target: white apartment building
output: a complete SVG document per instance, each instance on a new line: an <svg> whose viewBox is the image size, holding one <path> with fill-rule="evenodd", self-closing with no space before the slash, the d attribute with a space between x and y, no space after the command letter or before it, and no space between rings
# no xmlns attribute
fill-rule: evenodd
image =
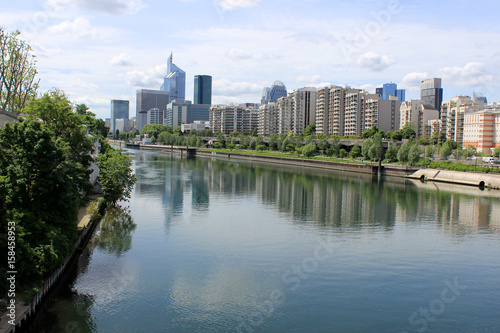
<svg viewBox="0 0 500 333"><path fill-rule="evenodd" d="M294 135L298 135L304 131L307 126L316 122L316 110L317 88L302 88L288 94L288 96L279 98L277 102L278 116L278 134L288 134L291 130Z"/></svg>
<svg viewBox="0 0 500 333"><path fill-rule="evenodd" d="M420 100L411 100L402 102L400 109L400 128L403 128L408 122L416 132L416 138L425 137L427 131L425 130L426 126L430 120L435 120L439 119L439 111L432 106L424 103L424 101Z"/></svg>
<svg viewBox="0 0 500 333"><path fill-rule="evenodd" d="M277 104L272 102L267 103L269 104L263 104L259 107L258 118L258 134L264 136L268 136L273 133L278 133L278 111Z"/></svg>
<svg viewBox="0 0 500 333"><path fill-rule="evenodd" d="M386 132L398 130L400 125L400 108L402 103L396 96L389 96L389 100L382 100L378 94L374 96L369 94L365 100L364 115L364 130L369 129L373 126L376 126L380 129Z"/></svg>
<svg viewBox="0 0 500 333"><path fill-rule="evenodd" d="M242 132L247 131L253 131L254 128L258 127L259 111L254 104L249 106L243 105L227 104L229 105L215 105L210 108L209 117L210 127L213 132L220 132L228 134L234 131Z"/></svg>

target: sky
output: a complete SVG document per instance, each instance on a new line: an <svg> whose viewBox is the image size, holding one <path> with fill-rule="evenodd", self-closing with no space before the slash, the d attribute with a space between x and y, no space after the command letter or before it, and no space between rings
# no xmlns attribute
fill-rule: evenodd
<svg viewBox="0 0 500 333"><path fill-rule="evenodd" d="M186 72L186 99L193 100L193 75L211 75L213 79L213 104L260 102L262 89L277 80L283 81L289 92L304 87L322 87L331 84L363 88L372 93L384 83L393 82L406 90L406 99L418 99L420 80L433 77L441 77L445 101L460 95L472 96L473 91L486 96L489 102L500 101L500 22L498 18L500 2L488 0L441 0L133 0L1 0L0 5L0 24L6 31L21 30L21 36L33 47L40 79L40 93L56 88L65 91L74 103L84 103L100 118L110 118L110 102L113 98L130 100L130 117L135 116L135 98L137 89L159 89L167 72L167 58L173 52L173 62Z"/></svg>

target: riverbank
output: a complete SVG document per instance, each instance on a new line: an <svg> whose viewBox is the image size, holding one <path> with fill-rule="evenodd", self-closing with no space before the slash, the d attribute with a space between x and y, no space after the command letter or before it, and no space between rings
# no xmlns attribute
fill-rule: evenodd
<svg viewBox="0 0 500 333"><path fill-rule="evenodd" d="M15 325L10 324L11 318L8 316L9 312L4 312L0 318L0 333L8 333L23 332L32 322L38 313L40 308L43 308L45 302L55 288L70 266L74 264L82 249L86 247L87 243L100 219L94 215L87 212L87 208L98 201L100 195L90 196L90 200L86 206L80 207L76 222L79 233L78 237L75 241L71 253L67 255L60 267L48 278L43 283L38 291L28 303L19 298L16 298L14 314L15 314Z"/></svg>
<svg viewBox="0 0 500 333"><path fill-rule="evenodd" d="M414 166L406 166L382 163L380 169L377 163L369 163L360 161L342 160L317 157L315 158L297 157L293 155L275 152L258 152L252 151L247 153L228 151L223 151L216 149L199 149L191 147L177 147L146 144L132 145L128 148L176 152L180 152L181 154L187 150L193 150L195 156L214 157L218 157L228 159L252 161L257 161L287 165L316 168L335 171L346 172L352 172L378 176L393 177L411 179L417 179L421 181L430 181L500 190L500 174L467 171L455 171L436 169L430 169ZM123 142L110 140L113 144L124 146Z"/></svg>

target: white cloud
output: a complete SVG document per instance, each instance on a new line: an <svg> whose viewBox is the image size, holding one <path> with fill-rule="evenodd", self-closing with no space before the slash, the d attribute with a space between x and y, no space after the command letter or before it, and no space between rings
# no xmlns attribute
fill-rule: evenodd
<svg viewBox="0 0 500 333"><path fill-rule="evenodd" d="M49 8L60 11L72 6L73 7L78 7L103 13L116 15L128 13L134 13L145 7L145 6L141 0L47 0L46 3Z"/></svg>
<svg viewBox="0 0 500 333"><path fill-rule="evenodd" d="M381 71L385 69L391 65L395 62L395 60L386 55L381 55L374 52L367 52L367 53L360 55L357 62L363 68L367 69L371 71Z"/></svg>
<svg viewBox="0 0 500 333"><path fill-rule="evenodd" d="M252 7L257 6L260 2L260 0L215 0L215 4L217 5L224 10L230 10L243 7Z"/></svg>
<svg viewBox="0 0 500 333"><path fill-rule="evenodd" d="M254 58L251 52L245 50L232 48L234 49L230 49L226 54L228 57L234 60L242 60Z"/></svg>
<svg viewBox="0 0 500 333"><path fill-rule="evenodd" d="M129 85L134 86L149 88L154 87L158 90L161 85L162 79L167 73L167 65L166 64L162 65L159 65L142 70L136 70L130 71L125 74L125 80Z"/></svg>
<svg viewBox="0 0 500 333"><path fill-rule="evenodd" d="M421 81L427 78L429 78L429 76L427 72L413 72L404 76L403 80L402 81L402 85L406 87L419 87Z"/></svg>
<svg viewBox="0 0 500 333"><path fill-rule="evenodd" d="M375 90L376 86L372 84L363 84L365 85L361 85L360 88L365 90L369 93L375 93Z"/></svg>
<svg viewBox="0 0 500 333"><path fill-rule="evenodd" d="M296 79L297 82L306 84L313 83L318 83L322 81L322 79L320 75L316 74L317 75L307 76L298 76Z"/></svg>
<svg viewBox="0 0 500 333"><path fill-rule="evenodd" d="M484 63L471 62L462 67L455 66L442 68L438 72L438 76L443 78L443 80L446 80L446 83L452 85L469 87L476 86L483 86L488 85L494 82L495 78L493 74L489 73L486 69Z"/></svg>
<svg viewBox="0 0 500 333"><path fill-rule="evenodd" d="M50 34L60 35L61 36L74 39L95 39L99 34L96 28L92 27L87 18L79 17L72 21L66 20L59 24L48 27L47 30Z"/></svg>
<svg viewBox="0 0 500 333"><path fill-rule="evenodd" d="M122 54L113 57L109 62L111 65L116 66L121 66L125 67L133 65L132 64L130 57L130 56L124 53L120 53Z"/></svg>
<svg viewBox="0 0 500 333"><path fill-rule="evenodd" d="M236 95L248 94L261 93L263 86L258 84L251 83L245 82L232 82L226 79L222 79L213 81L213 94L215 95L238 96Z"/></svg>

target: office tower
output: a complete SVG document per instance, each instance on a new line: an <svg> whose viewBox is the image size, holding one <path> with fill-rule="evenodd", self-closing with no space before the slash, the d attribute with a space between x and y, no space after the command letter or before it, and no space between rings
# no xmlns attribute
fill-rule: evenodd
<svg viewBox="0 0 500 333"><path fill-rule="evenodd" d="M194 80L194 97L193 104L206 104L210 105L212 98L212 77L208 75L195 75Z"/></svg>
<svg viewBox="0 0 500 333"><path fill-rule="evenodd" d="M158 108L152 108L147 111L147 124L163 124L164 116L164 111L166 110L161 110Z"/></svg>
<svg viewBox="0 0 500 333"><path fill-rule="evenodd" d="M285 86L282 82L277 80L278 81L274 81L271 87L269 102L277 102L277 100L281 97L286 97L287 95L287 91Z"/></svg>
<svg viewBox="0 0 500 333"><path fill-rule="evenodd" d="M148 124L148 120L147 115L148 110L155 108L165 112L167 105L169 102L169 92L165 91L157 90L139 89L141 90L137 90L136 107L136 128L141 132L144 125Z"/></svg>
<svg viewBox="0 0 500 333"><path fill-rule="evenodd" d="M264 87L262 93L261 100L261 104L265 104L269 103L270 97L271 88L269 87Z"/></svg>
<svg viewBox="0 0 500 333"><path fill-rule="evenodd" d="M421 99L424 103L430 105L439 111L441 111L441 106L443 95L443 90L441 87L441 78L430 78L422 81L420 85Z"/></svg>
<svg viewBox="0 0 500 333"><path fill-rule="evenodd" d="M113 134L115 134L116 128L116 124L115 126L116 119L129 119L129 101L127 100L111 100L111 114L110 129Z"/></svg>
<svg viewBox="0 0 500 333"><path fill-rule="evenodd" d="M209 121L209 114L210 104L193 104L189 101L175 101L168 104L163 124L174 128L183 124L191 124L195 121Z"/></svg>
<svg viewBox="0 0 500 333"><path fill-rule="evenodd" d="M167 70L168 74L164 77L164 82L159 90L165 91L169 93L169 102L176 99L185 99L185 86L186 76L185 72L174 64L172 60L174 58L172 52L167 61Z"/></svg>
<svg viewBox="0 0 500 333"><path fill-rule="evenodd" d="M376 94L380 95L382 100L389 100L391 95L392 96L397 97L402 103L405 99L405 90L403 89L397 89L397 84L390 82L392 83L385 83L382 88L376 88Z"/></svg>

